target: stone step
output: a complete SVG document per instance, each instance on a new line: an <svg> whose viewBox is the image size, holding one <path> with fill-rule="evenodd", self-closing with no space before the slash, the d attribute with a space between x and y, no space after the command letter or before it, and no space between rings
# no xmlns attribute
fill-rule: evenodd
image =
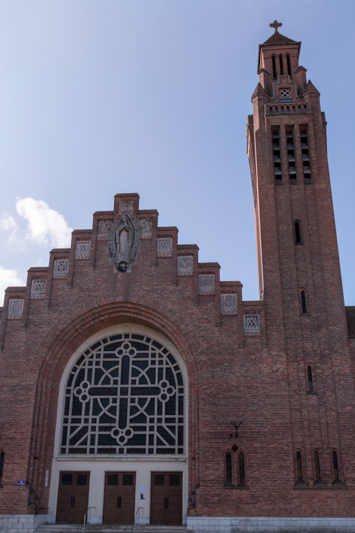
<svg viewBox="0 0 355 533"><path fill-rule="evenodd" d="M190 533L186 526L162 526L140 525L128 525L124 526L114 525L86 525L85 527L81 524L47 524L38 526L36 533Z"/></svg>

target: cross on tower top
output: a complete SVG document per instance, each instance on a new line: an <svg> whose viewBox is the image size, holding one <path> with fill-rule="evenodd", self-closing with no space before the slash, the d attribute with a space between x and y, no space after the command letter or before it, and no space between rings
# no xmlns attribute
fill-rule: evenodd
<svg viewBox="0 0 355 533"><path fill-rule="evenodd" d="M274 28L275 29L275 33L278 33L278 28L282 26L282 23L279 23L276 19L274 22L269 24L269 26Z"/></svg>

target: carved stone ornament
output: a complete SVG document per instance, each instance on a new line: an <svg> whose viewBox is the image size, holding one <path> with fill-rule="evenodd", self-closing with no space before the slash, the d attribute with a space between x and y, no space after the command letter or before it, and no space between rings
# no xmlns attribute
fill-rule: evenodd
<svg viewBox="0 0 355 533"><path fill-rule="evenodd" d="M90 241L82 241L80 240L76 242L75 259L78 260L87 260L89 259L90 251Z"/></svg>
<svg viewBox="0 0 355 533"><path fill-rule="evenodd" d="M168 237L170 238L161 238L157 239L157 257L162 258L171 258L172 256L172 238Z"/></svg>
<svg viewBox="0 0 355 533"><path fill-rule="evenodd" d="M54 261L53 278L56 279L60 279L67 278L69 269L69 260L67 259L62 259Z"/></svg>
<svg viewBox="0 0 355 533"><path fill-rule="evenodd" d="M24 300L22 299L10 299L9 302L7 316L8 319L20 319L22 316L24 305Z"/></svg>
<svg viewBox="0 0 355 533"><path fill-rule="evenodd" d="M111 228L113 221L111 220L100 220L98 223L97 240L108 240L109 236L109 232Z"/></svg>
<svg viewBox="0 0 355 533"><path fill-rule="evenodd" d="M209 295L214 294L215 290L215 278L214 274L201 274L203 275L199 275L199 294L202 295Z"/></svg>
<svg viewBox="0 0 355 533"><path fill-rule="evenodd" d="M249 336L260 335L260 315L256 314L252 315L251 314L247 315L244 315L244 333Z"/></svg>
<svg viewBox="0 0 355 533"><path fill-rule="evenodd" d="M233 293L234 294L222 294L221 297L221 311L222 315L236 315L237 313L237 294Z"/></svg>
<svg viewBox="0 0 355 533"><path fill-rule="evenodd" d="M152 220L150 219L140 219L139 224L140 222L141 234L141 239L151 239L152 237Z"/></svg>
<svg viewBox="0 0 355 533"><path fill-rule="evenodd" d="M178 259L178 275L181 276L192 276L193 274L193 256L179 256Z"/></svg>
<svg viewBox="0 0 355 533"><path fill-rule="evenodd" d="M121 201L119 202L118 215L120 216L126 213L128 213L132 217L134 212L133 201Z"/></svg>
<svg viewBox="0 0 355 533"><path fill-rule="evenodd" d="M45 279L42 279L38 280L32 280L30 298L33 299L38 299L43 298L45 297L46 287L46 281Z"/></svg>
<svg viewBox="0 0 355 533"><path fill-rule="evenodd" d="M138 253L140 250L140 234L141 230L138 218L133 216L126 212L114 220L110 232L109 230L108 249L111 262L114 266L115 270L119 272L131 272L132 264L136 263Z"/></svg>

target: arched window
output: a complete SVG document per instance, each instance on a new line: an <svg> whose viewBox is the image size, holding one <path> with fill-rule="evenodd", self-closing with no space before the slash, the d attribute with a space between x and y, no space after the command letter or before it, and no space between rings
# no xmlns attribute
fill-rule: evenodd
<svg viewBox="0 0 355 533"><path fill-rule="evenodd" d="M238 485L241 486L245 486L246 482L245 481L245 462L244 453L242 452L240 452L238 457L239 465L239 481Z"/></svg>
<svg viewBox="0 0 355 533"><path fill-rule="evenodd" d="M105 337L92 345L75 361L66 383L60 454L78 454L87 456L111 454L122 455L180 455L184 453L184 384L180 366L175 358L166 347L148 336L131 333L124 333Z"/></svg>
<svg viewBox="0 0 355 533"><path fill-rule="evenodd" d="M300 451L297 451L296 455L297 463L297 482L304 482L303 477L302 457L302 456Z"/></svg>
<svg viewBox="0 0 355 533"><path fill-rule="evenodd" d="M280 75L283 75L284 74L283 63L283 57L280 53L279 57L280 71Z"/></svg>
<svg viewBox="0 0 355 533"><path fill-rule="evenodd" d="M292 76L291 67L290 56L289 54L286 55L287 67L288 74L291 78Z"/></svg>
<svg viewBox="0 0 355 533"><path fill-rule="evenodd" d="M307 314L306 298L306 294L304 290L301 290L301 300L302 310L302 314Z"/></svg>
<svg viewBox="0 0 355 533"><path fill-rule="evenodd" d="M319 452L316 450L314 455L315 461L316 482L316 483L321 481L321 476L320 461Z"/></svg>
<svg viewBox="0 0 355 533"><path fill-rule="evenodd" d="M277 78L276 65L276 59L274 54L272 57L272 65L273 75L273 79L276 79Z"/></svg>
<svg viewBox="0 0 355 533"><path fill-rule="evenodd" d="M301 235L301 226L299 221L295 221L294 224L294 228L295 244L302 244Z"/></svg>
<svg viewBox="0 0 355 533"><path fill-rule="evenodd" d="M229 452L227 452L225 457L226 473L226 484L227 486L231 486L233 484L232 481L232 460L231 453Z"/></svg>
<svg viewBox="0 0 355 533"><path fill-rule="evenodd" d="M334 449L332 454L333 458L333 462L334 476L334 481L340 481L339 473L338 458L337 453Z"/></svg>
<svg viewBox="0 0 355 533"><path fill-rule="evenodd" d="M308 384L309 392L313 392L313 380L312 371L312 367L309 365L307 368L308 380Z"/></svg>
<svg viewBox="0 0 355 533"><path fill-rule="evenodd" d="M2 481L4 466L5 455L4 451L1 451L0 454L0 487L2 487Z"/></svg>

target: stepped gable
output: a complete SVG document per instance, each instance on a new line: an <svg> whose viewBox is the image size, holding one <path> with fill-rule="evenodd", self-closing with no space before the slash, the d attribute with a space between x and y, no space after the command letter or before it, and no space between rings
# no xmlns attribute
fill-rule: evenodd
<svg viewBox="0 0 355 533"><path fill-rule="evenodd" d="M45 267L29 267L26 287L8 287L5 292L4 308L0 308L0 315L14 320L25 328L29 327L36 313L35 321L42 319L49 309L56 323L55 315L65 305L73 316L87 308L96 308L103 302L108 303L118 301L145 302L147 306L159 307L163 302L173 308L193 306L196 313L210 302L214 302L215 312L211 313L210 320L219 327L224 316L228 320L238 320L239 335L243 337L242 313L236 311L242 307L242 285L240 281L220 281L220 266L218 262L199 262L199 247L195 244L178 244L178 228L174 226L158 226L158 210L140 210L138 193L115 194L113 211L96 211L93 215L92 229L74 229L70 247L52 249L49 254L49 265ZM4 348L7 319L0 324L0 351ZM43 319L42 327L44 333L50 321Z"/></svg>

